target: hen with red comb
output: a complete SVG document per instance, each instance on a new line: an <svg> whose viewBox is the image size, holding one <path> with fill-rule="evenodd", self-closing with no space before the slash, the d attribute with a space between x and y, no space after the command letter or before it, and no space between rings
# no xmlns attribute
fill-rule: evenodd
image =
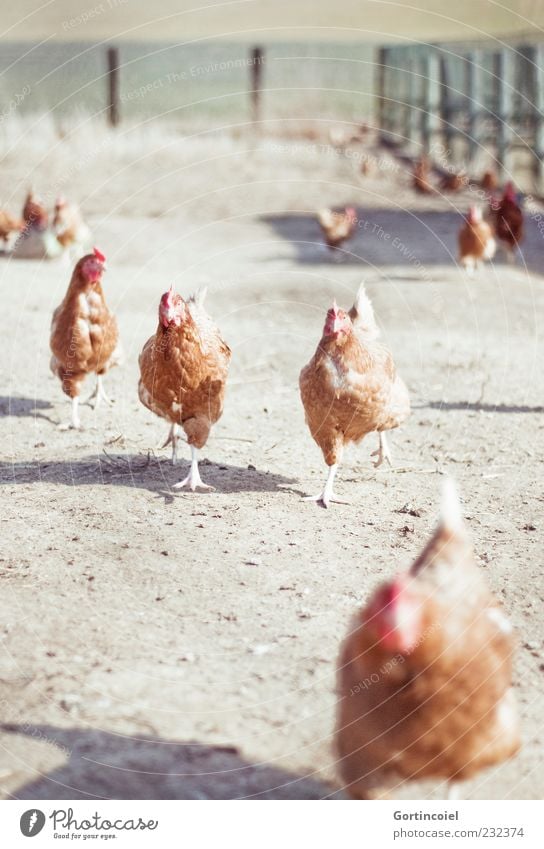
<svg viewBox="0 0 544 849"><path fill-rule="evenodd" d="M189 487L193 492L197 489L213 489L202 481L198 464L198 452L207 442L211 428L222 414L228 370L231 354L219 331L203 306L205 290L186 301L172 287L160 298L157 330L144 346L139 358L140 376L138 391L141 402L151 411L170 423L170 433L164 445L172 444L172 463L176 463L180 427L184 431L191 449L191 465L187 475L176 487Z"/></svg>
<svg viewBox="0 0 544 849"><path fill-rule="evenodd" d="M93 252L82 257L76 264L64 299L53 315L50 343L52 352L51 369L61 381L63 391L72 399L72 415L70 424L65 427L80 428L79 398L83 381L88 374L95 373L97 377L96 387L88 400L96 409L102 401L110 403L102 384L103 375L112 367L120 362L121 352L117 322L115 317L106 305L102 285L102 276L105 270L105 257L96 247Z"/></svg>
<svg viewBox="0 0 544 849"><path fill-rule="evenodd" d="M488 589L474 557L453 483L446 481L439 527L410 570L377 588L361 611L356 615L341 650L338 669L337 749L338 765L345 790L354 798L378 798L405 781L424 780L447 781L451 786L515 755L520 745L519 723L512 685L512 661L515 642L510 623Z"/></svg>
<svg viewBox="0 0 544 849"><path fill-rule="evenodd" d="M369 433L377 431L379 435L379 449L372 455L377 457L375 467L390 459L384 431L398 427L409 416L410 404L407 388L398 375L390 352L376 340L379 334L370 300L362 284L350 312L340 309L335 301L327 313L322 337L312 358L300 373L299 385L307 423L313 438L320 447L329 470L325 486L320 495L309 497L326 507L332 502L343 502L334 494L333 485L345 445L359 442Z"/></svg>

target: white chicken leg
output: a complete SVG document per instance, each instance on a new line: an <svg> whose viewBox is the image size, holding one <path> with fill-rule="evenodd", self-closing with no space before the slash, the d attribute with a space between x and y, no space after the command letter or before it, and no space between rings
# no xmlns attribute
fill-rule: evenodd
<svg viewBox="0 0 544 849"><path fill-rule="evenodd" d="M385 432L378 432L379 440L379 448L371 454L372 457L376 456L377 460L373 464L376 469L383 464L385 459L391 468L392 465L391 456L387 442Z"/></svg>
<svg viewBox="0 0 544 849"><path fill-rule="evenodd" d="M59 425L57 429L64 431L71 429L79 430L81 426L78 409L79 401L78 395L72 398L71 419L69 423Z"/></svg>
<svg viewBox="0 0 544 849"><path fill-rule="evenodd" d="M103 387L102 376L98 374L95 388L90 396L85 402L85 404L91 406L95 411L99 408L101 401L102 401L111 406L113 402L111 400L107 395Z"/></svg>
<svg viewBox="0 0 544 849"><path fill-rule="evenodd" d="M302 499L306 501L316 501L322 504L326 509L332 503L349 504L349 502L338 498L334 492L333 487L335 477L338 467L338 463L329 466L328 476L323 490L319 495L313 496L307 496Z"/></svg>
<svg viewBox="0 0 544 849"><path fill-rule="evenodd" d="M174 485L174 488L181 488L188 486L193 492L198 488L213 491L214 487L206 484L201 480L198 464L198 449L191 445L191 454L192 456L190 469L188 475L180 482Z"/></svg>
<svg viewBox="0 0 544 849"><path fill-rule="evenodd" d="M172 465L176 465L177 461L177 448L179 437L178 426L174 423L172 423L170 429L168 436L165 442L158 447L162 450L170 444L172 445Z"/></svg>

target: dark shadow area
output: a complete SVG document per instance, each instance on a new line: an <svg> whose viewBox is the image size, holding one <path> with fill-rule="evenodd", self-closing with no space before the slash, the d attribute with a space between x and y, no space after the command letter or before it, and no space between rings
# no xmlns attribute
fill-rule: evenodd
<svg viewBox="0 0 544 849"><path fill-rule="evenodd" d="M477 196L472 199L459 198L452 201L463 211L428 211L357 207L356 212L358 225L353 236L339 251L331 252L324 248L322 233L314 213L298 213L260 216L260 220L269 226L276 236L292 244L298 252L294 260L303 264L337 263L347 265L367 265L381 267L404 266L411 270L411 279L421 282L430 282L425 274L434 266L457 266L458 233L469 205L479 200ZM543 274L544 240L535 222L526 212L525 219L526 237L521 247L523 258L517 258L515 267L518 271L526 268L539 275ZM506 271L511 268L499 249L493 263ZM461 276L466 273L459 269Z"/></svg>
<svg viewBox="0 0 544 849"><path fill-rule="evenodd" d="M439 265L454 265L457 252L457 234L462 218L454 212L415 212L411 215L408 211L385 209L369 209L357 208L358 225L352 238L341 246L340 251L331 252L324 248L322 232L314 214L297 214L265 215L260 218L281 238L292 243L297 251L296 262L311 264L327 262L358 265L393 266L406 265L414 269L422 266Z"/></svg>
<svg viewBox="0 0 544 849"><path fill-rule="evenodd" d="M48 774L31 780L11 794L12 799L86 799L93 798L116 799L321 799L335 792L335 787L310 776L299 776L267 764L257 764L246 761L235 746L210 746L191 741L183 743L178 741L160 739L153 735L132 737L101 731L74 728L62 729L46 725L30 726L5 725L0 727L5 732L22 735L56 746L66 752L67 762ZM9 751L9 738L4 743L4 749Z"/></svg>
<svg viewBox="0 0 544 849"><path fill-rule="evenodd" d="M419 409L425 408L450 411L454 410L499 413L544 413L544 406L536 406L534 407L522 405L497 404L478 402L464 402L460 401L456 402L433 401L420 406Z"/></svg>
<svg viewBox="0 0 544 849"><path fill-rule="evenodd" d="M0 417L24 417L43 418L50 422L55 423L53 419L43 413L43 410L52 410L52 406L50 402L39 399L10 396L0 396Z"/></svg>
<svg viewBox="0 0 544 849"><path fill-rule="evenodd" d="M189 462L180 462L174 467L169 460L150 455L116 454L105 453L76 460L60 460L37 462L0 462L0 484L25 484L29 483L62 484L73 486L98 485L118 486L144 489L165 497L169 501L187 494L194 495L188 490L170 490L172 486L184 478L189 470ZM212 463L204 458L200 463L201 474L204 482L215 487L218 493L257 492L278 492L281 486L292 492L303 494L290 486L296 482L284 476L242 467Z"/></svg>

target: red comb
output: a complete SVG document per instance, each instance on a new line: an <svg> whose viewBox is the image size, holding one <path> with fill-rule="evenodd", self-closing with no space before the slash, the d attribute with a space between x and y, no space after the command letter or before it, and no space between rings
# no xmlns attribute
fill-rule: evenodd
<svg viewBox="0 0 544 849"><path fill-rule="evenodd" d="M94 255L100 262L104 263L106 260L106 258L102 252L96 247L94 247L93 250Z"/></svg>

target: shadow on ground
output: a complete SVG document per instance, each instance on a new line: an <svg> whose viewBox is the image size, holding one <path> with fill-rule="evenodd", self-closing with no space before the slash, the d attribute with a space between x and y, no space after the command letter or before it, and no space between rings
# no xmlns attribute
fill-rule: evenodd
<svg viewBox="0 0 544 849"><path fill-rule="evenodd" d="M457 401L457 402L433 401L414 408L415 409L433 409L447 411L469 411L512 414L519 414L544 413L544 406L509 405L500 403L494 404L490 403Z"/></svg>
<svg viewBox="0 0 544 849"><path fill-rule="evenodd" d="M128 487L147 490L162 495L171 500L176 497L184 497L185 490L171 490L172 486L187 475L189 463L180 463L174 466L167 459L161 459L150 453L146 456L141 454L104 454L73 460L66 460L18 462L0 462L0 483L13 485L30 483L63 484L71 486L102 485ZM291 487L295 480L279 475L250 468L214 463L204 459L200 463L202 480L216 488L219 493L256 492L277 492L284 488L296 493L303 494Z"/></svg>
<svg viewBox="0 0 544 849"><path fill-rule="evenodd" d="M461 211L426 211L405 209L375 208L356 210L358 226L352 238L338 251L331 252L324 249L322 233L314 213L291 213L261 216L260 220L271 228L277 237L291 243L296 251L295 261L305 264L319 264L338 261L346 265L368 265L374 267L406 266L419 274L414 278L421 282L429 282L424 272L434 266L456 266L458 250L457 240L464 214L468 209L468 201L458 200ZM518 258L515 268L522 272L525 267L532 272L542 275L542 239L535 222L526 215L526 238L522 245L523 260ZM506 269L504 256L498 251L493 264L500 266L501 273Z"/></svg>
<svg viewBox="0 0 544 849"><path fill-rule="evenodd" d="M63 729L45 725L33 726L3 725L2 730L11 734L21 734L56 746L66 753L66 763L47 774L33 779L10 794L13 799L82 799L93 798L116 799L236 799L248 798L269 799L319 799L336 792L334 787L312 776L296 775L267 764L257 764L246 761L234 746L210 746L191 741L185 743L157 738L153 735L130 737L102 731L75 728ZM4 741L4 749L9 750L9 736Z"/></svg>
<svg viewBox="0 0 544 849"><path fill-rule="evenodd" d="M42 418L54 423L49 416L44 414L43 410L52 410L52 406L50 402L34 398L30 398L10 396L0 396L0 417L23 417Z"/></svg>

